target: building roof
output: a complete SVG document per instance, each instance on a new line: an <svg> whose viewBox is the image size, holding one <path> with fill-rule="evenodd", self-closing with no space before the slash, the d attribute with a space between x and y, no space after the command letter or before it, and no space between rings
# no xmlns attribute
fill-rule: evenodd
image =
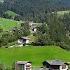
<svg viewBox="0 0 70 70"><path fill-rule="evenodd" d="M19 39L25 39L29 40L29 38L27 37L22 37Z"/></svg>
<svg viewBox="0 0 70 70"><path fill-rule="evenodd" d="M29 24L31 27L32 28L38 27L42 25L44 23L39 23L29 22Z"/></svg>
<svg viewBox="0 0 70 70"><path fill-rule="evenodd" d="M27 61L17 61L16 64L26 64L30 62Z"/></svg>
<svg viewBox="0 0 70 70"><path fill-rule="evenodd" d="M59 60L52 60L50 61L45 61L47 62L51 65L64 65L65 63Z"/></svg>

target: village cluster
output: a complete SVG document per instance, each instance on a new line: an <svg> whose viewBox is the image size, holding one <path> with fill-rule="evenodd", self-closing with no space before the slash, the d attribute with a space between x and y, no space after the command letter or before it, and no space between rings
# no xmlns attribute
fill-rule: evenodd
<svg viewBox="0 0 70 70"><path fill-rule="evenodd" d="M42 65L44 66L42 67L41 68L40 70L69 70L69 62L65 62L58 60L46 60L48 61L43 61ZM33 70L32 67L32 62L26 61L17 61L15 64L15 70Z"/></svg>
<svg viewBox="0 0 70 70"><path fill-rule="evenodd" d="M32 43L34 41L31 41L30 37L22 37L20 38L19 38L17 42L19 47L23 47L21 46L26 45ZM29 22L30 30L30 31L33 36L34 32L35 34L37 30L37 26L38 27L42 25L42 23L34 23L33 21ZM14 47L15 46L10 46L10 48Z"/></svg>
<svg viewBox="0 0 70 70"><path fill-rule="evenodd" d="M27 45L33 42L34 41L30 41L33 40L31 38L27 36L22 36L24 37L21 37L18 39L17 44L18 46L15 47L21 47L25 45ZM34 23L33 21L29 21L31 22L28 22L30 28L30 32L32 36L35 32L36 34L37 28L38 27L39 27L43 24L41 23ZM9 47L11 48L15 46L13 45L11 46ZM25 22L26 22L26 21L25 20Z"/></svg>

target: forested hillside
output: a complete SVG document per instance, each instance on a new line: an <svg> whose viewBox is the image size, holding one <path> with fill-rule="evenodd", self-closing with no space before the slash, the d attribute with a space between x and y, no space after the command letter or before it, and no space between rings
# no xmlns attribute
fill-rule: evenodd
<svg viewBox="0 0 70 70"><path fill-rule="evenodd" d="M36 18L44 19L45 18L45 14L49 11L53 11L64 10L70 9L70 0L4 0L4 2L2 3L0 3L0 7L1 11L0 9L0 15L3 16L3 14L6 10L10 10L18 14L23 16L24 19L28 19L31 20L29 19L33 20L31 19L38 17Z"/></svg>

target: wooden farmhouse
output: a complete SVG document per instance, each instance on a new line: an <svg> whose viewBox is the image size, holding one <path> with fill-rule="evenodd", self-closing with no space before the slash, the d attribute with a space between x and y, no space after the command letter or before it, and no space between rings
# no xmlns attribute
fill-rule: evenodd
<svg viewBox="0 0 70 70"><path fill-rule="evenodd" d="M32 70L32 68L30 67L32 67L30 62L26 61L17 61L15 65L15 70Z"/></svg>
<svg viewBox="0 0 70 70"><path fill-rule="evenodd" d="M43 62L43 66L49 70L68 70L68 64L58 60L53 60L49 61L45 61Z"/></svg>

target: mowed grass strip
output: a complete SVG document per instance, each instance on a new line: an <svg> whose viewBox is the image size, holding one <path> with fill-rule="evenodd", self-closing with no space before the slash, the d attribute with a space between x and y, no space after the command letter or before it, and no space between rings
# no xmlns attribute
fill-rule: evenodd
<svg viewBox="0 0 70 70"><path fill-rule="evenodd" d="M17 27L21 24L18 24L21 22L17 21L11 20L10 19L0 18L0 27L4 29L2 30L9 30L13 28L13 27Z"/></svg>
<svg viewBox="0 0 70 70"><path fill-rule="evenodd" d="M31 61L34 66L40 66L44 60L49 60L58 59L66 61L70 61L70 52L62 49L57 46L51 46L39 47L31 46L33 47L29 46L31 47L16 48L1 48L0 51L0 63L2 63L6 65L10 66L14 63L13 62L22 60L20 61Z"/></svg>

